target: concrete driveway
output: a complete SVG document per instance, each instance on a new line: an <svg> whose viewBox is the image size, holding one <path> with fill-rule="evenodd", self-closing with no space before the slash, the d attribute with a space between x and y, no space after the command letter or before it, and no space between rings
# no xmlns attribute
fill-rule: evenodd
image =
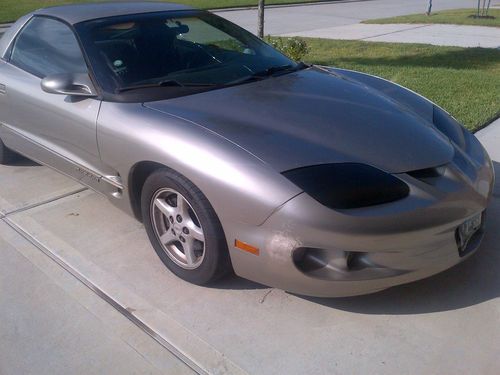
<svg viewBox="0 0 500 375"><path fill-rule="evenodd" d="M500 183L496 185L488 216L488 230L481 250L465 263L432 278L364 297L335 299L324 299L301 297L231 276L210 287L200 287L183 282L165 269L152 250L141 224L121 213L100 196L47 169L26 161L16 166L0 166L0 200L3 217L0 221L0 242L3 259L0 283L0 359L0 373L13 374L20 358L24 358L24 369L31 369L51 352L52 361L38 369L38 373L65 373L53 371L60 361L65 361L64 369L83 374L81 364L86 359L102 361L104 370L114 358L108 356L106 361L88 349L89 335L104 352L121 349L112 343L123 341L157 370L175 366L200 373L231 374L334 374L357 373L386 374L419 373L433 374L466 373L496 374L500 365L498 346L500 339L500 232ZM65 323L55 336L50 329L39 330L40 325L57 327L62 318L59 305L47 309L54 301L50 295L45 298L17 290L41 290L37 280L31 280L30 269L37 269L63 289L76 308L64 310ZM478 133L494 158L496 171L500 174L500 122ZM140 363L123 349L115 358L117 363L134 362L123 373L135 373ZM78 309L82 307L98 321L89 328ZM62 282L61 277L71 280L93 296L82 298L82 292ZM106 335L109 344L103 344L98 327L108 327L115 324L115 329ZM129 334L131 327L116 324L116 314L140 331ZM68 348L63 339L69 334L83 337ZM28 324L24 317L30 310L37 324ZM158 363L158 351L163 351L169 360ZM40 345L24 345L27 340ZM43 343L53 349L43 351ZM78 350L80 344L87 350Z"/></svg>

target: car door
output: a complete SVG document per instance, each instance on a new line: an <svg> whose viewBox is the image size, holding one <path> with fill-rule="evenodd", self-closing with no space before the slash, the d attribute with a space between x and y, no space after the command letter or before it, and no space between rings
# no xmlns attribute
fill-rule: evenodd
<svg viewBox="0 0 500 375"><path fill-rule="evenodd" d="M101 163L96 138L96 122L101 102L98 99L48 93L41 90L41 81L44 77L64 73L88 73L88 69L77 39L70 27L61 21L51 18L37 16L28 21L15 38L5 61L0 67L0 84L4 91L0 97L0 136L8 147L44 164L48 165L68 175L97 190L106 190L102 183Z"/></svg>

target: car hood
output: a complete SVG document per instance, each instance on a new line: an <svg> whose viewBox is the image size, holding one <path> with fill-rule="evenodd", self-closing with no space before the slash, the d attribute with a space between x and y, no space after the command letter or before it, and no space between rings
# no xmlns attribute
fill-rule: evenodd
<svg viewBox="0 0 500 375"><path fill-rule="evenodd" d="M399 173L433 167L447 163L452 159L454 152L452 145L432 124L432 104L421 99L413 106L407 96L400 102L395 97L339 73L318 68L311 68L260 81L168 100L145 103L146 107L185 119L216 133L243 148L280 172L300 167L329 163L352 162L369 164L391 173Z"/></svg>

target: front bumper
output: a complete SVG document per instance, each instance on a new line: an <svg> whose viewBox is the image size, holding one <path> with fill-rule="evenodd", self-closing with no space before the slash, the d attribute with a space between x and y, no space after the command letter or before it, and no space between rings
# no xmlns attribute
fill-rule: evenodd
<svg viewBox="0 0 500 375"><path fill-rule="evenodd" d="M456 235L457 228L465 221L485 210L492 190L494 177L491 161L480 144L473 136L467 153L458 149L454 161L447 166L442 176L422 180L405 173L397 176L407 182L411 191L408 197L399 201L366 208L343 210L332 210L322 205L303 192L279 208L260 227L250 227L233 223L226 226L232 263L236 274L251 280L299 294L323 297L334 297L360 295L374 292L427 277L447 269L467 258L477 250L484 232L482 227L471 239L465 252L460 254L458 250ZM260 248L259 256L233 248L235 238Z"/></svg>

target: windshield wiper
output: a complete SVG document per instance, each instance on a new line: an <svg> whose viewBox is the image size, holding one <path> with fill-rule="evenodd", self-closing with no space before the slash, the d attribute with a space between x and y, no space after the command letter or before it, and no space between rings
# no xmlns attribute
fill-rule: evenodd
<svg viewBox="0 0 500 375"><path fill-rule="evenodd" d="M176 80L166 80L156 83L150 83L134 85L118 88L114 91L117 93L139 89L149 88L168 87L212 87L217 85L213 83L182 83Z"/></svg>
<svg viewBox="0 0 500 375"><path fill-rule="evenodd" d="M271 67L264 70L253 73L254 76L263 76L263 77L267 76L271 76L277 73L285 71L295 70L295 67L291 64L285 64L287 65L275 66Z"/></svg>
<svg viewBox="0 0 500 375"><path fill-rule="evenodd" d="M271 67L261 71L255 72L250 75L244 77L237 80L232 81L224 85L229 86L241 84L261 80L273 76L278 73L285 72L293 72L304 69L311 66L301 62L294 65L289 64L278 66Z"/></svg>
<svg viewBox="0 0 500 375"><path fill-rule="evenodd" d="M271 76L281 72L292 72L304 69L310 66L302 62L300 62L296 64L287 64L279 66L275 66L268 68L264 70L253 73L254 76Z"/></svg>

